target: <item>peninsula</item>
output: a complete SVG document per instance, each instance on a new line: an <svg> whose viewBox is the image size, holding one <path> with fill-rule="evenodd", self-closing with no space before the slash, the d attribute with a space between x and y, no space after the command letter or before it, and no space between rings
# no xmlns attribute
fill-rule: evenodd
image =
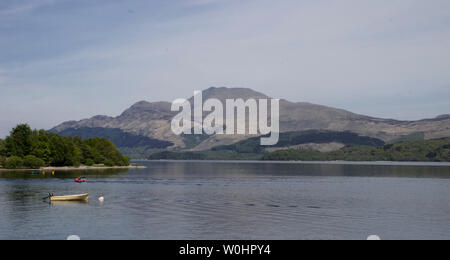
<svg viewBox="0 0 450 260"><path fill-rule="evenodd" d="M94 169L117 168L133 168L138 166L131 166L129 158L122 155L116 147L114 143L106 139L98 138L93 138L85 140L79 137L66 137L43 130L33 130L25 123L14 128L5 140L0 139L0 169L16 170L31 169L54 170L83 170Z"/></svg>

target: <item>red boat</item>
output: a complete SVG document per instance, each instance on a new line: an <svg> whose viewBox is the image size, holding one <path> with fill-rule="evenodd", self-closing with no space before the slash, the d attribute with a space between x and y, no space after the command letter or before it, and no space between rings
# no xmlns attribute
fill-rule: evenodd
<svg viewBox="0 0 450 260"><path fill-rule="evenodd" d="M84 177L79 177L75 179L75 182L79 183L83 183L87 182L87 179Z"/></svg>

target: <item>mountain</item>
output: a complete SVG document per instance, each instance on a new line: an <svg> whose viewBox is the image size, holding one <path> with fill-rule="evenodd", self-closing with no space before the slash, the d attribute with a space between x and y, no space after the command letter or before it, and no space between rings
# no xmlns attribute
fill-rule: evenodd
<svg viewBox="0 0 450 260"><path fill-rule="evenodd" d="M349 131L362 136L378 139L388 143L398 140L421 139L430 139L450 137L450 115L443 115L435 118L416 121L403 121L377 118L356 114L345 110L303 102L293 102L282 99L280 103L280 132L298 132L312 130L319 130L341 132ZM178 112L171 112L171 102L151 102L141 101L132 106L117 117L97 116L79 121L71 121L63 123L52 129L53 132L60 133L69 129L72 136L87 130L85 128L106 129L119 129L124 132L137 136L147 137L153 140L158 140L172 143L168 150L181 150L198 151L209 150L215 146L231 145L243 140L254 137L250 135L216 135L212 136L202 135L198 136L186 135L178 136L172 133L170 125L172 119ZM262 93L243 88L209 88L203 92L203 100L214 98L221 100L239 98L248 99L270 98ZM193 97L188 101L193 103Z"/></svg>
<svg viewBox="0 0 450 260"><path fill-rule="evenodd" d="M253 98L254 99L267 99L271 98L262 93L255 91L251 89L243 88L224 88L226 87L218 88L212 87L202 92L203 98L203 100L211 99L213 98L218 99L223 102L224 104L226 99L235 99L240 98L246 100ZM189 100L192 104L193 100L193 97L192 96Z"/></svg>
<svg viewBox="0 0 450 260"><path fill-rule="evenodd" d="M172 119L177 113L170 111L171 103L167 102L161 102L151 103L144 101L142 101L135 104L125 111L118 117L96 116L90 119L86 119L79 121L70 121L61 124L51 130L53 132L60 133L68 129L75 129L98 128L119 129L127 133L140 136L148 137L153 139L166 141L172 143L174 147L184 147L184 143L180 137L173 134L171 130L170 123ZM73 130L71 134L76 134Z"/></svg>

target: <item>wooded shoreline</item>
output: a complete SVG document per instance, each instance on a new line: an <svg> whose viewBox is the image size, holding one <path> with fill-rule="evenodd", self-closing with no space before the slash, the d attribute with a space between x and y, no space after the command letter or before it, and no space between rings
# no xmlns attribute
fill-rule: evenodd
<svg viewBox="0 0 450 260"><path fill-rule="evenodd" d="M0 166L6 169L59 169L86 169L95 169L99 167L129 167L130 163L130 158L122 155L115 145L115 144L108 140L100 138L95 138L84 140L79 137L75 137L71 138L62 136L43 130L32 130L29 125L23 124L16 127L11 131L10 136L7 136L5 140L0 139Z"/></svg>
<svg viewBox="0 0 450 260"><path fill-rule="evenodd" d="M99 170L120 169L143 169L147 168L146 166L132 165L128 166L110 166L112 167L106 166L89 166L69 167L45 167L37 169L6 169L0 168L0 171L5 172L14 172L33 171L46 171L44 172L53 171L67 171L88 170Z"/></svg>

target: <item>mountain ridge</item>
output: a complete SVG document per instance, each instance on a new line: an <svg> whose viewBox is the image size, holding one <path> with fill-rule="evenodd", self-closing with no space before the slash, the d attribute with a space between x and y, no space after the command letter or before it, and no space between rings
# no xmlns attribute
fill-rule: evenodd
<svg viewBox="0 0 450 260"><path fill-rule="evenodd" d="M425 139L441 138L450 136L450 115L441 115L434 118L411 121L405 121L372 117L355 113L342 109L305 102L292 102L285 99L280 99L280 132L290 132L312 130L349 131L365 136L380 139L386 142L390 142L406 136L422 133ZM112 129L116 128L134 135L140 135L159 140L169 141L175 145L168 149L183 149L187 147L183 136L178 136L172 133L170 125L172 118L179 113L170 111L171 103L162 101L157 102L139 101L126 110L120 115L116 117L102 116L96 116L78 121L67 121L53 128L53 132L61 132L69 128L73 129L86 128L107 128ZM261 99L259 98L269 99L268 95L246 88L211 87L203 91L203 101L213 97L220 100L241 98L245 100L250 98ZM252 136L244 135L214 135L204 139L197 147L191 148L193 150L208 150L215 146L228 145L247 139ZM193 97L187 99L192 103Z"/></svg>

